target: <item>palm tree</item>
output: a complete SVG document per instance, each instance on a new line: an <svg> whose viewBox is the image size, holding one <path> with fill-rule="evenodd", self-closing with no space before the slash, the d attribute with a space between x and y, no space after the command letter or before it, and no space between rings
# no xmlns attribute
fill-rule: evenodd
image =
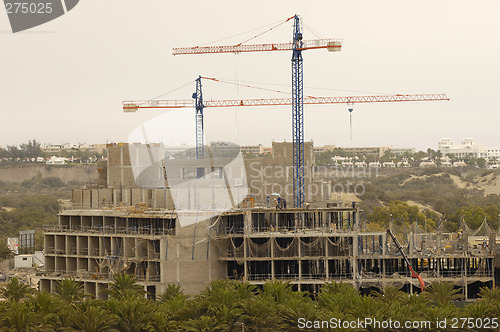
<svg viewBox="0 0 500 332"><path fill-rule="evenodd" d="M31 331L39 331L41 327L38 320L36 316L31 309L26 303L12 301L8 307L7 311L2 314L2 319L0 323L1 330L10 331L28 332Z"/></svg>
<svg viewBox="0 0 500 332"><path fill-rule="evenodd" d="M122 299L138 297L144 296L145 292L142 286L137 284L137 279L133 275L124 273L125 274L115 274L113 277L113 283L110 284L110 288L106 291L110 296L111 298L118 299Z"/></svg>
<svg viewBox="0 0 500 332"><path fill-rule="evenodd" d="M179 284L168 284L164 292L159 296L159 300L162 302L166 302L174 299L179 297L183 297L187 298L187 296L183 294L183 292Z"/></svg>
<svg viewBox="0 0 500 332"><path fill-rule="evenodd" d="M43 292L37 291L34 295L30 297L27 303L33 311L45 325L55 328L58 326L62 326L65 324L61 322L61 317L68 316L68 312L69 307L64 305L61 299L47 292Z"/></svg>
<svg viewBox="0 0 500 332"><path fill-rule="evenodd" d="M493 317L499 317L500 315L500 288L489 289L488 287L482 287L479 293L479 296L481 300L481 302L485 302L489 305L492 316Z"/></svg>
<svg viewBox="0 0 500 332"><path fill-rule="evenodd" d="M303 292L294 292L291 287L289 281L285 282L278 280L273 280L265 283L263 289L259 291L259 296L264 302L269 303L286 303L290 298L295 297L302 297L306 294Z"/></svg>
<svg viewBox="0 0 500 332"><path fill-rule="evenodd" d="M254 297L242 302L241 307L243 312L240 320L249 331L275 331L279 330L278 326L278 322L280 319L275 313L275 309L262 302L259 298Z"/></svg>
<svg viewBox="0 0 500 332"><path fill-rule="evenodd" d="M386 317L387 307L380 304L377 300L372 297L368 296L363 296L357 306L351 309L351 314L356 318L364 319L365 318L375 318L379 320L383 320Z"/></svg>
<svg viewBox="0 0 500 332"><path fill-rule="evenodd" d="M253 295L248 284L242 286L242 284L234 280L219 280L210 283L209 287L198 296L196 300L201 302L204 308L204 313L208 314L230 330L232 330L236 323L240 323L237 321L243 312L240 306L245 299L243 296Z"/></svg>
<svg viewBox="0 0 500 332"><path fill-rule="evenodd" d="M463 313L463 317L474 318L497 317L499 317L495 315L495 308L489 302L485 301L478 301L467 305L464 309Z"/></svg>
<svg viewBox="0 0 500 332"><path fill-rule="evenodd" d="M495 288L491 289L487 287L482 287L479 292L479 296L482 300L489 301L496 303L500 303L500 288Z"/></svg>
<svg viewBox="0 0 500 332"><path fill-rule="evenodd" d="M459 299L463 297L460 293L460 290L454 288L453 283L449 282L433 282L429 287L424 290L424 296L432 303L437 306L442 306L446 304Z"/></svg>
<svg viewBox="0 0 500 332"><path fill-rule="evenodd" d="M207 309L204 302L197 300L190 300L183 302L183 305L176 310L173 314L176 321L185 321L198 318L207 313Z"/></svg>
<svg viewBox="0 0 500 332"><path fill-rule="evenodd" d="M114 298L107 301L105 304L109 311L118 317L118 322L117 327L119 331L131 332L136 331L143 331L150 328L150 323L154 313L155 308L153 302L136 296L135 298L126 298L119 300Z"/></svg>
<svg viewBox="0 0 500 332"><path fill-rule="evenodd" d="M185 323L185 327L186 331L206 332L223 331L225 330L223 326L213 317L203 315L196 319L191 319Z"/></svg>
<svg viewBox="0 0 500 332"><path fill-rule="evenodd" d="M179 331L179 327L177 323L173 318L172 316L166 313L157 311L155 312L154 312L151 318L150 327L151 325L151 331L159 332L172 331Z"/></svg>
<svg viewBox="0 0 500 332"><path fill-rule="evenodd" d="M64 302L71 303L78 302L82 300L87 297L90 297L90 294L85 293L83 290L83 283L72 278L66 278L61 280L57 283L56 292Z"/></svg>
<svg viewBox="0 0 500 332"><path fill-rule="evenodd" d="M83 302L77 305L77 309L74 315L73 314L69 325L75 329L90 332L117 331L119 330L114 329L118 321L118 316L111 313L96 302L90 301L86 302Z"/></svg>
<svg viewBox="0 0 500 332"><path fill-rule="evenodd" d="M413 319L422 318L428 306L428 301L426 297L421 295L417 293L412 293L414 294L409 295L405 301L403 302L403 306L409 308L411 308L412 312L412 317Z"/></svg>
<svg viewBox="0 0 500 332"><path fill-rule="evenodd" d="M30 286L20 282L18 278L14 277L6 283L0 288L0 296L10 301L18 302L22 300L27 298L34 291Z"/></svg>
<svg viewBox="0 0 500 332"><path fill-rule="evenodd" d="M358 292L353 286L352 284L343 282L331 282L323 285L320 292L317 296L318 306L323 309L327 310L331 312L337 312L348 313L359 304L361 297Z"/></svg>
<svg viewBox="0 0 500 332"><path fill-rule="evenodd" d="M433 306L427 307L424 313L424 319L430 321L434 321L446 319L449 320L453 318L460 317L459 312L457 308L453 303L449 302L445 302L439 306Z"/></svg>
<svg viewBox="0 0 500 332"><path fill-rule="evenodd" d="M279 304L277 307L278 316L282 318L281 319L280 329L288 331L298 331L302 330L298 328L298 322L301 317L307 321L314 321L319 320L319 311L315 305L309 297L306 297L311 301L306 301L298 299L293 299L286 304Z"/></svg>
<svg viewBox="0 0 500 332"><path fill-rule="evenodd" d="M398 303L402 302L408 295L401 291L397 288L391 285L387 285L389 286L382 287L381 292L372 291L371 295L375 298L381 302L385 304L389 304L394 302Z"/></svg>

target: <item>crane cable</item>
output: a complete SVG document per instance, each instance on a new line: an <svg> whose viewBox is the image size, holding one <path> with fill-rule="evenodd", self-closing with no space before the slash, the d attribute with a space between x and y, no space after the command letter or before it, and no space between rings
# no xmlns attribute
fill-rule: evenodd
<svg viewBox="0 0 500 332"><path fill-rule="evenodd" d="M139 104L140 105L145 104L153 100L155 100L166 95L176 91L185 87L192 84L194 81L191 80L191 81L187 83L172 90L166 92L162 94L148 100L146 100Z"/></svg>
<svg viewBox="0 0 500 332"><path fill-rule="evenodd" d="M291 95L291 93L286 91L279 90L266 88L249 85L240 83L233 81L219 79L207 77L201 77L204 79L211 80L215 82L225 83L227 84L231 84L244 87L262 90L267 91L275 92L284 94ZM305 97L314 98L318 98L315 96L308 96L308 95Z"/></svg>
<svg viewBox="0 0 500 332"><path fill-rule="evenodd" d="M246 43L251 40L255 39L264 34L271 31L272 30L289 21L295 17L293 16L289 18L288 18L284 21L259 34L255 35L254 37L250 38L249 39L238 44L235 46L239 46L245 43Z"/></svg>
<svg viewBox="0 0 500 332"><path fill-rule="evenodd" d="M310 26L303 22L304 27L306 28L318 38L321 39L326 39L325 37L318 32L316 31Z"/></svg>
<svg viewBox="0 0 500 332"><path fill-rule="evenodd" d="M294 17L292 17L287 19L284 22L282 21L275 22L256 28L240 33L236 34L220 39L213 41L200 45L201 47L205 46L221 41L229 39L235 37L264 28L272 25L276 25L270 29L264 32L264 33L267 32L275 28L280 25L285 23L291 19ZM249 40L253 39L263 34L262 33L250 39ZM240 45L248 41L247 39L247 41L240 43Z"/></svg>
<svg viewBox="0 0 500 332"><path fill-rule="evenodd" d="M321 87L305 86L304 88L315 90L335 91L340 92L349 92L363 94L369 94L390 95L394 95L397 93L392 93L376 91L355 90L343 89L338 89ZM275 83L263 82L251 81L239 80L239 82L244 83L258 84L265 85L280 86L287 87L291 86L289 84ZM234 81L233 81L229 79L218 79L221 81L225 80L230 81L232 85ZM212 78L203 77L202 78L210 79ZM263 88L255 87L259 89L265 89ZM268 90L271 91L278 91L276 90ZM291 93L285 92L282 93L286 93L290 94Z"/></svg>

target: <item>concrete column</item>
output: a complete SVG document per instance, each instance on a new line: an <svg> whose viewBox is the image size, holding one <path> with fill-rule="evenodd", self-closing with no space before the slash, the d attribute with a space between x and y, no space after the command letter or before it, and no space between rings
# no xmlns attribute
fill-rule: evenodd
<svg viewBox="0 0 500 332"><path fill-rule="evenodd" d="M275 265L274 248L274 244L275 238L272 233L270 237L269 236L270 246L270 250L271 274L271 280L274 280L275 278Z"/></svg>
<svg viewBox="0 0 500 332"><path fill-rule="evenodd" d="M176 282L179 283L180 281L180 274L179 265L180 251L179 244L177 241L176 246Z"/></svg>
<svg viewBox="0 0 500 332"><path fill-rule="evenodd" d="M330 279L329 274L329 259L328 261L329 253L329 243L327 239L327 237L323 237L323 241L325 246L325 260L324 258L325 264L325 268L326 280L328 280Z"/></svg>
<svg viewBox="0 0 500 332"><path fill-rule="evenodd" d="M409 254L412 255L414 254L414 236L413 232L410 232L409 237Z"/></svg>
<svg viewBox="0 0 500 332"><path fill-rule="evenodd" d="M356 288L358 288L357 281L357 263L359 258L358 255L358 237L359 233L356 231L357 232L353 232L353 252L351 260L353 279L354 282L356 286Z"/></svg>
<svg viewBox="0 0 500 332"><path fill-rule="evenodd" d="M302 264L301 266L302 258L302 254L301 245L300 236L298 236L296 237L298 248L298 270L299 274L298 279L301 280L302 278ZM300 289L300 284L299 286L299 291Z"/></svg>
<svg viewBox="0 0 500 332"><path fill-rule="evenodd" d="M248 280L248 272L247 255L248 257L247 251L247 247L248 243L247 238L244 234L243 238L244 254L244 269L243 282L247 282Z"/></svg>

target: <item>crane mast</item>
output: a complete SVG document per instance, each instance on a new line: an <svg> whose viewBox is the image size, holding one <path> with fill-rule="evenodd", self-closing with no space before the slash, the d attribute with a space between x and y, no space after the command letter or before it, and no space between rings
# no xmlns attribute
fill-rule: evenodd
<svg viewBox="0 0 500 332"><path fill-rule="evenodd" d="M299 16L295 15L294 18L292 63L292 126L293 148L293 201L294 207L302 207L305 203L304 180L304 117L303 94L303 72L302 43L302 35Z"/></svg>
<svg viewBox="0 0 500 332"><path fill-rule="evenodd" d="M196 113L195 117L196 123L196 159L204 159L204 123L203 112L204 108L202 90L201 75L196 80L196 89L195 93L193 93L192 97L195 101L195 107Z"/></svg>

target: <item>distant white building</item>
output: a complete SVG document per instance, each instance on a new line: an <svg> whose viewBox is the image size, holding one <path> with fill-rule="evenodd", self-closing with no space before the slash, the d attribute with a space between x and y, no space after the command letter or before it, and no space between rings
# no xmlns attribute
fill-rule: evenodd
<svg viewBox="0 0 500 332"><path fill-rule="evenodd" d="M48 160L47 159L46 164L60 165L65 164L66 160L66 158L59 157L53 156Z"/></svg>
<svg viewBox="0 0 500 332"><path fill-rule="evenodd" d="M416 152L416 149L414 148L395 148L391 147L390 150L390 152L395 154L400 155L407 153L412 154Z"/></svg>
<svg viewBox="0 0 500 332"><path fill-rule="evenodd" d="M463 161L458 161L453 163L453 167L465 167L468 165Z"/></svg>
<svg viewBox="0 0 500 332"><path fill-rule="evenodd" d="M451 167L453 166L451 162L449 161L442 161L441 164L442 167Z"/></svg>
<svg viewBox="0 0 500 332"><path fill-rule="evenodd" d="M21 254L23 255L18 255L14 257L14 263L15 269L24 268L32 268L33 266L33 256L30 254Z"/></svg>
<svg viewBox="0 0 500 332"><path fill-rule="evenodd" d="M22 268L26 268L39 267L44 265L44 256L43 252L39 251L37 251L33 254L28 254L16 255L14 258L14 263L15 269Z"/></svg>
<svg viewBox="0 0 500 332"><path fill-rule="evenodd" d="M432 160L427 158L423 158L421 164L420 162L419 167L432 167L436 166L436 163Z"/></svg>
<svg viewBox="0 0 500 332"><path fill-rule="evenodd" d="M460 145L454 145L453 141L449 138L442 138L438 143L438 149L442 154L447 155L451 155L456 158L473 158L496 159L500 159L500 148L495 148L487 147L484 145L475 143L472 138L468 138L464 139Z"/></svg>

